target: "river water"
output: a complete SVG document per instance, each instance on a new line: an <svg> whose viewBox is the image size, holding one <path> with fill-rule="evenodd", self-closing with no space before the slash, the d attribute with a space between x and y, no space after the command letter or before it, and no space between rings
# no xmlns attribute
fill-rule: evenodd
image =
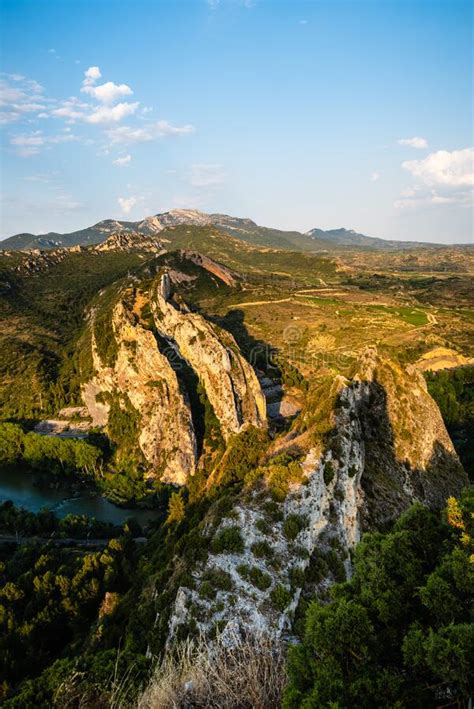
<svg viewBox="0 0 474 709"><path fill-rule="evenodd" d="M89 492L73 493L66 489L53 489L46 485L36 486L32 476L23 470L7 469L0 469L0 503L10 500L17 506L32 512L38 512L42 509L47 508L61 518L69 514L86 515L99 521L121 525L128 519L132 517L136 519L139 524L143 526L152 521L157 519L159 512L155 510L146 510L135 508L123 508L115 505L102 496Z"/></svg>

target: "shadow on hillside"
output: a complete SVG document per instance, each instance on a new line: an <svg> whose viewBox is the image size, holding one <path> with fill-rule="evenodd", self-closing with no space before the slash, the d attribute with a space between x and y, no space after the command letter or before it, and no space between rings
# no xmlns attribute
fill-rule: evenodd
<svg viewBox="0 0 474 709"><path fill-rule="evenodd" d="M236 341L243 355L250 363L253 367L267 374L273 378L280 378L281 372L276 361L277 349L267 342L257 339L250 334L245 324L245 314L243 310L239 309L231 309L222 317L207 317L210 321L220 326L232 335Z"/></svg>

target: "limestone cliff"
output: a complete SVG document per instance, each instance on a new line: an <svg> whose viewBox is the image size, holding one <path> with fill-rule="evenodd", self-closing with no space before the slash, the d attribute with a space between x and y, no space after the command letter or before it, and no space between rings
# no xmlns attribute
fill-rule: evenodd
<svg viewBox="0 0 474 709"><path fill-rule="evenodd" d="M179 588L168 628L169 639L174 638L181 624L193 621L206 634L218 627L230 636L246 628L278 636L288 634L303 588L309 584L311 592L324 596L332 582L351 574L350 549L358 541L363 530L382 528L395 518L416 499L435 508L443 506L448 495L459 493L467 478L456 456L436 405L427 392L422 379L369 349L362 356L356 376L350 381L338 376L325 389L320 389L319 407L332 406L324 415L325 421L310 411L309 427L298 428L298 423L281 444L301 454L302 481L291 483L285 500L278 504L270 499L270 491L262 482L236 499L233 509L224 519L210 515L205 530L210 536L211 555L193 570L194 586ZM240 542L229 551L214 543L230 528L233 535L240 535ZM213 579L218 581L214 596L208 592ZM318 401L309 397L310 408L318 407Z"/></svg>
<svg viewBox="0 0 474 709"><path fill-rule="evenodd" d="M119 299L111 312L114 339L116 344L116 354L113 367L100 360L93 336L93 356L95 376L83 386L83 398L95 425L107 425L110 407L106 394L126 397L141 417L140 433L138 442L143 455L150 467L150 471L163 480L184 485L188 476L193 474L196 464L196 443L189 402L181 389L176 373L165 356L160 352L153 334L139 323L136 316L127 306L123 299Z"/></svg>
<svg viewBox="0 0 474 709"><path fill-rule="evenodd" d="M197 374L205 389L208 398L221 425L222 432L225 437L238 432L248 423L261 428L266 425L266 408L265 399L256 375L250 364L243 358L232 335L216 327L198 313L192 312L183 304L179 304L171 295L171 282L169 276L165 271L151 290L151 305L156 327L160 335L172 343Z"/></svg>

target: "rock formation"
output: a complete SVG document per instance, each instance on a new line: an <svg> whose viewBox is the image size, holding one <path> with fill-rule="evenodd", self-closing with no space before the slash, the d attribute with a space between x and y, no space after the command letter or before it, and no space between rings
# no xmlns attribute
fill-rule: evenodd
<svg viewBox="0 0 474 709"><path fill-rule="evenodd" d="M165 272L160 277L151 294L151 304L156 327L160 335L174 343L183 358L189 363L200 379L220 424L225 437L238 432L248 423L258 427L266 426L266 410L265 399L256 375L251 366L242 356L232 335L218 328L199 314L191 312L171 298L171 287L169 275Z"/></svg>
<svg viewBox="0 0 474 709"><path fill-rule="evenodd" d="M113 332L117 347L117 352L113 366L108 366L101 361L93 340L94 377L83 386L83 398L95 425L107 425L110 407L103 393L125 395L141 417L141 429L138 444L153 473L163 480L182 485L195 470L196 462L196 442L189 403L186 396L182 391L176 373L165 356L160 352L153 333L138 323L135 315L128 309L123 300L119 300L112 311Z"/></svg>
<svg viewBox="0 0 474 709"><path fill-rule="evenodd" d="M341 574L351 575L349 550L359 541L362 530L384 528L416 499L432 507L442 507L448 495L458 493L468 480L457 458L437 407L419 375L382 358L371 348L361 358L358 374L350 381L336 376L325 397L335 403L330 416L331 425L322 445L308 431L298 436L297 426L288 438L288 445L302 445L302 483L293 483L275 518L270 516L260 488L241 497L227 517L216 522L210 519L207 528L214 538L227 528L236 527L241 531L242 547L238 553L211 553L206 562L194 570L193 577L199 580L193 588L183 587L179 589L168 629L170 641L181 625L194 619L202 632L209 633L217 624L230 636L246 628L280 637L290 632L292 619L301 594L305 572L315 559L319 575L310 572L311 592L324 596L329 585ZM226 572L230 590L219 590L211 602L199 589L207 578ZM299 520L295 533L289 534L289 520ZM255 544L266 544L267 553L262 555ZM410 440L405 433L404 421L412 433ZM277 591L284 604L275 602ZM246 574L245 569L252 569L253 579Z"/></svg>

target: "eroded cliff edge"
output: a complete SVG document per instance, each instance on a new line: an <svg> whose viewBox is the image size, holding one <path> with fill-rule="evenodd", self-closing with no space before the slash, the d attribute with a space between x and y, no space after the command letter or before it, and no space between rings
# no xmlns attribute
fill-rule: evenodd
<svg viewBox="0 0 474 709"><path fill-rule="evenodd" d="M221 329L173 298L170 274L166 270L144 288L134 285L123 287L111 295L106 293L91 312L88 332L92 374L82 386L83 399L94 425L104 427L110 433L112 412L118 408L123 415L137 418L137 441L148 476L154 476L163 481L183 485L196 470L199 459L198 423L191 402L190 386L201 385L217 419L224 439L250 425L264 429L267 425L265 399L254 370L244 358L231 334ZM172 276L178 281L189 276L173 271ZM219 271L218 264L205 264L214 273Z"/></svg>
<svg viewBox="0 0 474 709"><path fill-rule="evenodd" d="M211 553L192 570L193 585L182 585L177 589L175 605L170 618L157 619L157 624L165 622L169 644L180 635L182 628L196 627L207 635L220 631L231 637L249 629L279 637L288 636L302 593L306 591L324 598L330 585L351 574L350 552L364 530L384 528L415 500L433 507L442 507L448 495L457 494L468 481L455 453L437 407L427 392L424 380L415 373L379 356L374 349L367 349L362 356L355 376L350 380L338 376L320 383L309 393L306 408L291 432L274 447L273 454L250 479L223 517L219 515L219 508L211 509L200 530ZM287 495L281 496L281 482L286 470ZM280 481L275 494L274 477Z"/></svg>

